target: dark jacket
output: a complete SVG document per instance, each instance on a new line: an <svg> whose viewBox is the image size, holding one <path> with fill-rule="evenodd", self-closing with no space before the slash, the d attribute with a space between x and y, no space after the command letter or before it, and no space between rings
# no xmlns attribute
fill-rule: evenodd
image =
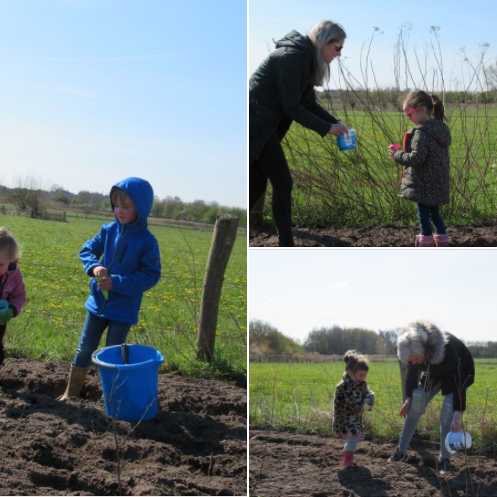
<svg viewBox="0 0 497 497"><path fill-rule="evenodd" d="M400 192L400 196L418 203L434 206L439 206L449 203L450 195L450 170L449 147L451 143L451 132L447 125L438 120L430 119L422 124L407 132L404 141L404 150L397 151L393 157L395 162L403 166L403 172Z"/></svg>
<svg viewBox="0 0 497 497"><path fill-rule="evenodd" d="M317 103L314 90L313 79L317 70L317 62L312 44L308 37L303 36L296 31L292 31L276 43L276 49L266 58L252 75L249 82L249 150L250 162L258 157L269 137L277 130L278 126L283 119L288 119L286 130L293 120L323 136L327 135L332 124L336 124L340 121L330 114Z"/></svg>
<svg viewBox="0 0 497 497"><path fill-rule="evenodd" d="M147 227L147 219L153 203L153 190L148 182L139 178L127 178L112 187L123 189L129 196L137 209L137 218L135 222L124 225L117 221L103 225L100 231L95 237L85 243L79 254L85 270L89 276L93 276L93 269L100 265L104 266L112 279L112 288L108 293L108 300L105 299L94 277L90 282L90 295L85 305L86 309L93 314L107 319L130 324L136 324L143 294L157 283L161 274L161 266L159 249L157 241Z"/></svg>
<svg viewBox="0 0 497 497"><path fill-rule="evenodd" d="M424 375L420 378L425 390L441 382L442 395L453 394L453 410L463 412L466 408L466 389L474 383L475 373L474 361L470 352L461 340L449 333L441 332L442 337L430 346L436 350L429 350L429 346L427 346L425 363L415 365L409 362L406 379L406 397L412 397L413 390L418 386L421 372L427 372L429 362L429 379Z"/></svg>

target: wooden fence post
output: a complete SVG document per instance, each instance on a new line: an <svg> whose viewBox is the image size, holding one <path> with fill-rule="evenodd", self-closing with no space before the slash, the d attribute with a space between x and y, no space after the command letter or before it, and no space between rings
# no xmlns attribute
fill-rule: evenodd
<svg viewBox="0 0 497 497"><path fill-rule="evenodd" d="M209 362L213 360L219 305L225 270L235 242L239 219L235 216L222 214L217 216L213 236L204 282L200 312L199 326L197 336L197 359Z"/></svg>

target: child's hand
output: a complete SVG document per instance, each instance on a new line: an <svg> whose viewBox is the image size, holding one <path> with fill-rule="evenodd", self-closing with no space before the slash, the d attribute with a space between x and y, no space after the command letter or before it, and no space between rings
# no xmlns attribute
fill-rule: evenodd
<svg viewBox="0 0 497 497"><path fill-rule="evenodd" d="M388 151L388 152L391 157L393 161L394 159L393 157L395 153L398 150L394 145L390 145Z"/></svg>
<svg viewBox="0 0 497 497"><path fill-rule="evenodd" d="M112 289L112 278L107 276L108 275L105 275L97 277L97 280L99 288L103 291L108 291Z"/></svg>
<svg viewBox="0 0 497 497"><path fill-rule="evenodd" d="M106 276L108 275L108 271L105 267L101 266L95 266L97 267L93 268L93 275L97 278L102 276Z"/></svg>

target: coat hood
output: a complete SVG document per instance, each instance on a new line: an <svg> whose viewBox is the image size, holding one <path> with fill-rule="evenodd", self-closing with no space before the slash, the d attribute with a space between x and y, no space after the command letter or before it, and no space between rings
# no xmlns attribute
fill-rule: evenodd
<svg viewBox="0 0 497 497"><path fill-rule="evenodd" d="M313 63L315 58L314 49L312 43L308 37L302 35L295 30L293 30L280 40L276 41L276 49L286 47L293 48L303 52Z"/></svg>
<svg viewBox="0 0 497 497"><path fill-rule="evenodd" d="M439 364L445 359L445 346L449 339L448 335L439 329L436 325L426 322L416 322L407 326L398 336L397 345L398 358L403 362L407 362L411 353L420 354L425 354L425 362L432 364Z"/></svg>
<svg viewBox="0 0 497 497"><path fill-rule="evenodd" d="M425 132L429 134L438 142L441 147L446 147L450 146L451 142L451 133L449 128L446 124L441 121L434 119L429 119L419 126L418 128Z"/></svg>
<svg viewBox="0 0 497 497"><path fill-rule="evenodd" d="M154 199L154 192L149 182L143 179L135 177L129 177L115 184L110 191L111 198L114 189L118 188L124 191L132 200L137 210L137 220L132 224L147 227L147 219L150 213ZM112 210L114 206L111 199Z"/></svg>

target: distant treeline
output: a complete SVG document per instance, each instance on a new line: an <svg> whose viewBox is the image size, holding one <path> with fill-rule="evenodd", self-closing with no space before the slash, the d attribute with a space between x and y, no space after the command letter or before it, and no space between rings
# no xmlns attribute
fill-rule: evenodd
<svg viewBox="0 0 497 497"><path fill-rule="evenodd" d="M250 355L280 355L305 354L304 350L297 342L286 336L271 325L259 320L250 320L249 335Z"/></svg>
<svg viewBox="0 0 497 497"><path fill-rule="evenodd" d="M197 200L193 202L183 202L179 197L167 197L162 200L156 198L153 205L151 214L153 217L170 219L186 221L190 221L214 224L216 220L216 216L221 213L233 215L239 217L239 225L243 227L247 227L247 210L240 208L223 206L215 202L205 202L201 200Z"/></svg>
<svg viewBox="0 0 497 497"><path fill-rule="evenodd" d="M466 344L471 352L474 358L497 358L497 342L487 341L489 342L478 342L467 342Z"/></svg>
<svg viewBox="0 0 497 497"><path fill-rule="evenodd" d="M391 355L396 355L396 344L398 332L394 330L376 332L362 328L342 328L339 326L335 325L329 329L325 327L311 331L303 344L304 350L311 353L316 352L326 355L342 355L347 351L351 349L356 349L366 354Z"/></svg>
<svg viewBox="0 0 497 497"><path fill-rule="evenodd" d="M366 94L365 90L328 90L316 93L321 101L337 101L348 104L353 107L362 101L373 101L384 107L390 105L401 111L403 101L411 89L401 91L394 88L387 88L383 89L370 91ZM483 92L457 91L448 91L443 94L435 92L439 97L444 99L444 104L454 105L465 104L488 104L497 103L497 90L492 90Z"/></svg>
<svg viewBox="0 0 497 497"><path fill-rule="evenodd" d="M398 354L396 346L398 333L403 329L399 327L393 330L385 330L377 332L361 328L343 328L337 325L312 330L302 344L288 337L271 325L259 320L252 320L249 327L250 351L250 356L288 355L301 354L342 355L350 349L355 349L365 354L386 356ZM467 345L474 358L497 358L497 342L482 342L468 342Z"/></svg>
<svg viewBox="0 0 497 497"><path fill-rule="evenodd" d="M108 212L110 208L108 195L83 190L75 194L70 192L55 184L49 192L37 187L36 182L31 179L26 181L20 181L19 187L11 188L0 185L0 196L3 202L14 205L21 210L28 210L38 214L49 209L69 209L74 208L86 210L89 212L96 211ZM167 197L163 200L155 196L151 216L161 218L202 223L214 224L218 214L229 214L239 217L239 227L247 227L247 213L245 209L220 205L216 202L207 202L200 200L189 202L182 201L179 197Z"/></svg>

